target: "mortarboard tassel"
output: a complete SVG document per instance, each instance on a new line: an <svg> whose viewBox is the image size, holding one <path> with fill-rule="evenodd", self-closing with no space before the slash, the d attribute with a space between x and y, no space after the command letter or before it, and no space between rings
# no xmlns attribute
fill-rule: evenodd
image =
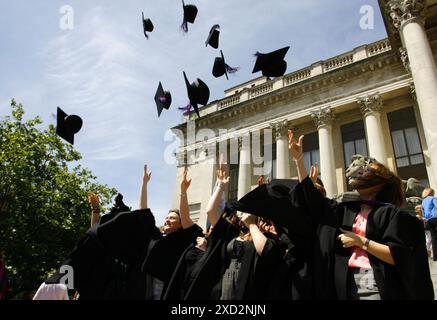
<svg viewBox="0 0 437 320"><path fill-rule="evenodd" d="M193 107L191 104L192 103L188 103L186 106L182 107L178 107L179 110L184 111L183 114L185 116L189 115L190 112Z"/></svg>
<svg viewBox="0 0 437 320"><path fill-rule="evenodd" d="M227 72L232 74L235 73L240 70L240 67L235 67L235 68L228 66L230 65L225 64L225 68Z"/></svg>
<svg viewBox="0 0 437 320"><path fill-rule="evenodd" d="M182 32L183 31L185 33L189 32L188 31L188 24L185 18L184 17L183 23L182 23L180 28Z"/></svg>

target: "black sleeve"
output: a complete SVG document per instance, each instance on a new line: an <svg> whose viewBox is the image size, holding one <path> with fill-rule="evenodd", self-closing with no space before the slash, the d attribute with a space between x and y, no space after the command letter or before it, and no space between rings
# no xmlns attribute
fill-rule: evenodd
<svg viewBox="0 0 437 320"><path fill-rule="evenodd" d="M394 213L383 235L384 244L388 245L401 280L406 288L406 292L410 295L411 299L434 299L433 287L430 275L423 227L420 220L406 212L399 211Z"/></svg>
<svg viewBox="0 0 437 320"><path fill-rule="evenodd" d="M315 187L308 175L304 180L300 182L290 194L293 203L294 201L297 205L306 207L307 212L310 216L313 223L318 224L326 224L333 225L337 223L336 218L334 214L334 210L338 204L335 201L324 197Z"/></svg>
<svg viewBox="0 0 437 320"><path fill-rule="evenodd" d="M136 256L139 252L143 253L145 248L150 240L160 234L159 231L155 224L155 219L150 209L144 209L121 213L111 220L100 225L97 230L98 238L107 249L115 254L121 254L129 256Z"/></svg>
<svg viewBox="0 0 437 320"><path fill-rule="evenodd" d="M203 230L196 224L186 229L182 229L169 234L157 241L155 245L150 250L147 255L143 268L146 272L159 279L164 282L169 282L182 254L187 248L191 244L195 242L198 236L203 236Z"/></svg>

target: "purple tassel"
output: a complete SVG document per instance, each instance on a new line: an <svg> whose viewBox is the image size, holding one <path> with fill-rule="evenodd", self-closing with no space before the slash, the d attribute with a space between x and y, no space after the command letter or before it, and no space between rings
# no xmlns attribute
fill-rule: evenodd
<svg viewBox="0 0 437 320"><path fill-rule="evenodd" d="M180 27L181 31L183 31L185 33L189 32L188 31L188 24L186 20L184 18L182 25Z"/></svg>
<svg viewBox="0 0 437 320"><path fill-rule="evenodd" d="M178 107L179 110L184 111L183 114L184 116L188 116L190 114L191 110L194 107L190 104L192 103L188 103L186 106L182 107Z"/></svg>
<svg viewBox="0 0 437 320"><path fill-rule="evenodd" d="M230 65L225 64L225 68L227 72L231 74L235 73L240 70L240 67L235 67L235 68L228 66Z"/></svg>
<svg viewBox="0 0 437 320"><path fill-rule="evenodd" d="M161 96L163 97L159 97L158 99L161 103L165 104L166 100L167 100L165 96Z"/></svg>

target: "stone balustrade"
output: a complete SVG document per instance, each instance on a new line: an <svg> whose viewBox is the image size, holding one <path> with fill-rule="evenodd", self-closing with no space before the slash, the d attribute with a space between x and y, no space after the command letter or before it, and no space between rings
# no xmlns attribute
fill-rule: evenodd
<svg viewBox="0 0 437 320"><path fill-rule="evenodd" d="M200 109L201 116L203 116L217 111L228 108L248 100L267 94L271 92L312 78L331 71L368 58L382 54L391 50L391 46L390 42L387 38L376 42L356 48L348 52L333 58L315 63L310 66L274 79L268 81L266 77L261 77L250 82L229 89L225 91L228 95L232 90L233 94ZM188 117L184 117L185 120L197 118L191 115ZM249 89L247 85L253 85Z"/></svg>

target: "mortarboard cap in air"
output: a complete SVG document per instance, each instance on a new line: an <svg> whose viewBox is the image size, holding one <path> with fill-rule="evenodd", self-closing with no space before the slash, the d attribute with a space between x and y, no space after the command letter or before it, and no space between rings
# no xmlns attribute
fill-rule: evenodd
<svg viewBox="0 0 437 320"><path fill-rule="evenodd" d="M183 73L187 89L188 96L190 101L190 103L198 116L200 119L200 116L198 108L198 104L205 105L208 103L210 92L208 87L203 81L198 78L197 79L197 80L190 84L186 75L184 71Z"/></svg>
<svg viewBox="0 0 437 320"><path fill-rule="evenodd" d="M208 46L208 44L212 47L216 49L219 47L219 36L220 30L219 32L220 26L217 24L215 24L211 29L207 39L205 43L206 46Z"/></svg>
<svg viewBox="0 0 437 320"><path fill-rule="evenodd" d="M142 13L143 30L144 32L145 37L148 39L147 31L148 32L152 32L154 28L152 21L149 18L145 19L144 17L144 13Z"/></svg>
<svg viewBox="0 0 437 320"><path fill-rule="evenodd" d="M181 26L181 28L184 32L188 32L188 27L187 23L194 23L195 19L197 15L198 10L196 6L191 4L185 5L184 0L182 0L184 16L183 17L183 22Z"/></svg>
<svg viewBox="0 0 437 320"><path fill-rule="evenodd" d="M158 88L157 88L154 99L156 104L158 113L158 118L164 108L168 110L171 104L172 100L171 95L169 91L164 91L161 82L159 82Z"/></svg>
<svg viewBox="0 0 437 320"><path fill-rule="evenodd" d="M75 115L68 115L61 109L57 106L57 119L56 134L70 143L74 145L74 135L81 129L83 122L79 116Z"/></svg>
<svg viewBox="0 0 437 320"><path fill-rule="evenodd" d="M261 217L269 219L279 226L283 227L290 228L296 233L302 235L306 235L311 234L312 230L308 215L305 208L303 210L294 200L291 192L298 183L298 180L286 179L273 179L270 183L261 185L249 192L237 201L232 202L227 205L226 212L232 212L239 211L249 213Z"/></svg>
<svg viewBox="0 0 437 320"><path fill-rule="evenodd" d="M233 68L226 64L222 50L220 50L221 56L222 57L216 57L214 63L212 73L214 77L220 77L224 74L225 74L227 79L229 79L227 73L234 73L238 71L239 69L238 67L234 68Z"/></svg>
<svg viewBox="0 0 437 320"><path fill-rule="evenodd" d="M257 57L254 68L252 72L253 73L261 71L264 76L269 77L278 77L284 75L287 67L287 63L284 59L286 54L290 47L288 46L272 52L266 54L257 52L255 55Z"/></svg>

